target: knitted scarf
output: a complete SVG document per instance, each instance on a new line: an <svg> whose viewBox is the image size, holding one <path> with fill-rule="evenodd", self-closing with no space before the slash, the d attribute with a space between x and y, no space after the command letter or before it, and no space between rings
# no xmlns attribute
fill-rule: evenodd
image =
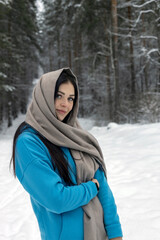
<svg viewBox="0 0 160 240"><path fill-rule="evenodd" d="M54 144L61 147L65 147L69 148L73 157L75 161L77 173L77 183L87 182L93 178L96 171L100 166L106 174L106 170L102 153L99 145L97 141L91 134L86 131L82 129L77 119L78 109L79 104L78 100L78 96L70 115L66 124L58 120L55 112L54 103L54 94L55 90L56 82L58 78L63 71L67 72L74 77L78 89L77 79L69 68L64 68L56 71L50 72L43 75L42 76L34 88L32 96L32 100L28 108L25 121L35 129L46 138ZM84 214L84 240L104 240L108 239L104 228L103 217L103 210L101 205L97 196L90 201L87 205L83 206Z"/></svg>

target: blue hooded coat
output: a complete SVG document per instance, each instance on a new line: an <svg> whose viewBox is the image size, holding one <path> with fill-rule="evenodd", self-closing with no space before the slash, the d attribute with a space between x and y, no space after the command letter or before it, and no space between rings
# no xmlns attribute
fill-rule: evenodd
<svg viewBox="0 0 160 240"><path fill-rule="evenodd" d="M122 231L116 206L113 195L110 189L103 171L99 168L96 172L94 177L99 181L100 185L99 191L97 191L96 184L90 181L77 185L76 178L76 168L74 160L71 155L69 149L65 147L60 148L62 149L71 168L70 172L74 186L67 186L65 182L60 178L58 171L53 169L51 157L47 148L37 135L37 131L30 127L25 128L18 138L16 144L15 160L16 174L20 182L23 186L25 190L29 193L33 209L38 221L40 231L42 240L84 240L83 211L82 207L90 202L97 195L102 206L104 214L104 226L109 239L123 236L122 235Z"/></svg>

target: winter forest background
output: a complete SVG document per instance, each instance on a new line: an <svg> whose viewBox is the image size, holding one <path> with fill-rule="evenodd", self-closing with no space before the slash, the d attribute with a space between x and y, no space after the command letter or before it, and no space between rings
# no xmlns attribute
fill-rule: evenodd
<svg viewBox="0 0 160 240"><path fill-rule="evenodd" d="M9 127L20 112L25 114L28 102L29 94L33 86L33 80L40 77L40 73L43 73L67 66L71 68L78 78L80 89L80 117L89 117L94 119L100 124L104 123L106 124L112 121L119 123L148 123L160 121L160 0L63 0L27 0L0 0L0 51L1 55L0 60L0 127L5 121ZM40 2L42 7L40 12Z"/></svg>

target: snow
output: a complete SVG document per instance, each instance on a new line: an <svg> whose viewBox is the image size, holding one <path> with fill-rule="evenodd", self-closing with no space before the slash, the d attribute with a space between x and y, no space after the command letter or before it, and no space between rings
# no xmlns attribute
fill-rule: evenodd
<svg viewBox="0 0 160 240"><path fill-rule="evenodd" d="M0 78L7 78L7 75L2 72L0 72Z"/></svg>
<svg viewBox="0 0 160 240"><path fill-rule="evenodd" d="M91 132L98 140L102 148L107 168L108 176L108 181L115 197L124 234L124 240L155 240L159 239L160 227L160 149L159 145L160 141L160 123L144 125L135 124L133 125L129 124L119 125L115 123L111 123L105 127L93 127L94 121L89 120L80 119L81 124ZM1 151L0 158L1 165L0 172L0 232L0 240L40 240L40 236L37 222L32 210L28 194L24 190L17 180L15 180L9 169L9 163L11 154L12 138L15 130L20 123L25 119L22 114L14 123L14 125L5 131L1 132L0 137L0 147Z"/></svg>
<svg viewBox="0 0 160 240"><path fill-rule="evenodd" d="M8 4L10 4L8 3L12 0L0 0L0 3L5 5Z"/></svg>
<svg viewBox="0 0 160 240"><path fill-rule="evenodd" d="M140 5L133 4L132 6L136 8L141 8L153 2L156 2L156 0L152 0L148 1Z"/></svg>
<svg viewBox="0 0 160 240"><path fill-rule="evenodd" d="M145 36L140 36L141 39L151 39L158 40L158 37L154 36L150 36L144 35ZM158 52L159 52L159 49L157 48L155 49L152 50Z"/></svg>
<svg viewBox="0 0 160 240"><path fill-rule="evenodd" d="M135 28L136 27L139 22L140 24L141 15L145 14L152 13L155 15L155 12L154 11L149 9L150 10L144 10L140 11L138 18L137 18L133 27Z"/></svg>
<svg viewBox="0 0 160 240"><path fill-rule="evenodd" d="M7 92L11 92L16 89L14 88L16 87L9 85L2 85L3 89Z"/></svg>
<svg viewBox="0 0 160 240"><path fill-rule="evenodd" d="M37 0L36 3L37 7L39 12L43 12L44 10L44 5L42 1L43 0Z"/></svg>

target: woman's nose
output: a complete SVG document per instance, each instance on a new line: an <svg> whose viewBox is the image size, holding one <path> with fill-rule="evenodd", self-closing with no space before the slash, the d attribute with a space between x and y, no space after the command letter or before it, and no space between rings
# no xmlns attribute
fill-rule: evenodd
<svg viewBox="0 0 160 240"><path fill-rule="evenodd" d="M61 104L63 106L67 106L67 99L62 99Z"/></svg>

